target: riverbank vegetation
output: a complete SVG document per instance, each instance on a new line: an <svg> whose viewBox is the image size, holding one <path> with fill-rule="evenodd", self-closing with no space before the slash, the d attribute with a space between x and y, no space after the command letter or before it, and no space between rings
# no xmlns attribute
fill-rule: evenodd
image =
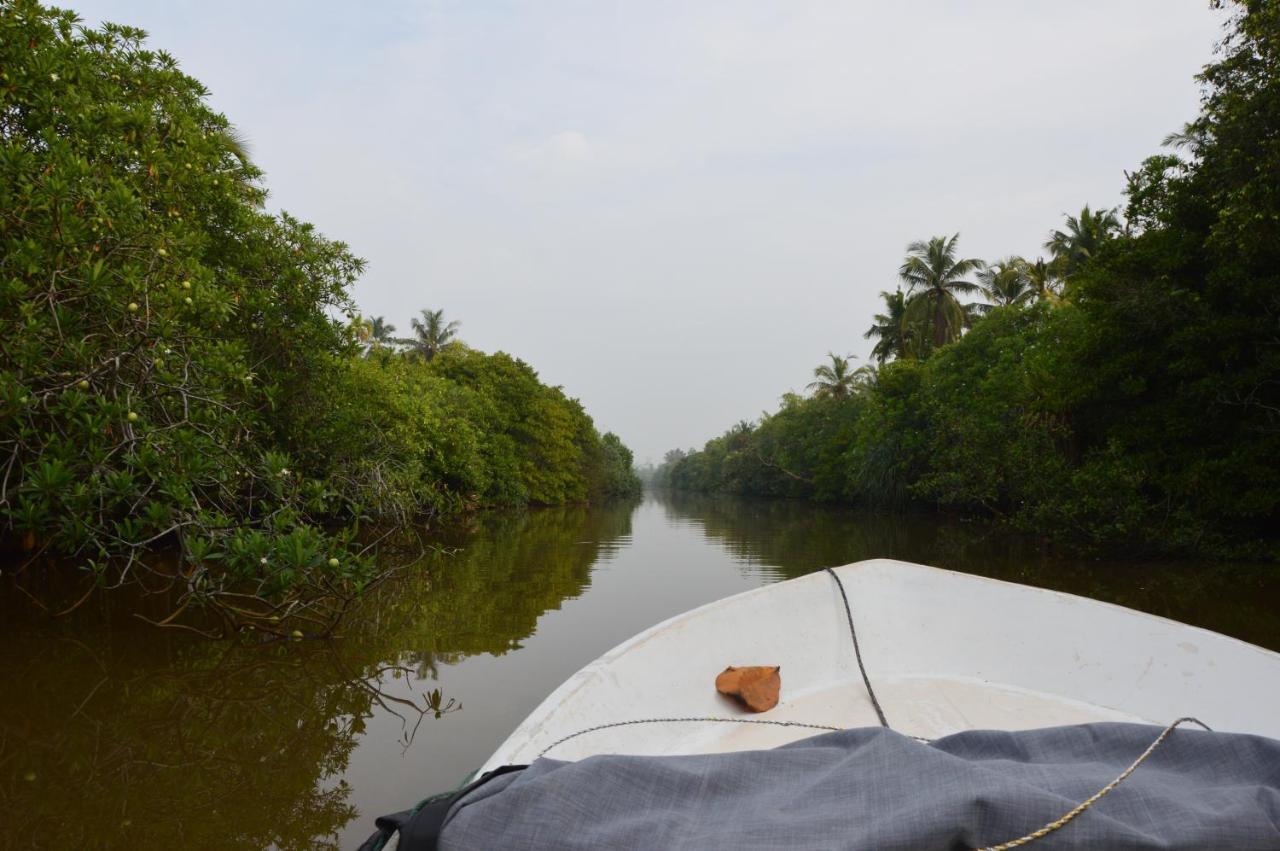
<svg viewBox="0 0 1280 851"><path fill-rule="evenodd" d="M1085 208L1048 235L1045 258L1006 258L989 264L963 255L954 234L911 244L899 272L900 288L883 294L886 306L867 332L878 367L855 369L839 355L817 369L811 395L786 394L779 410L754 423L741 423L696 451L669 453L654 483L676 489L886 504L917 503L994 516L1057 540L1095 550L1280 558L1280 181L1280 4L1252 0L1238 2L1216 61L1202 72L1202 113L1129 175L1124 212Z"/></svg>
<svg viewBox="0 0 1280 851"><path fill-rule="evenodd" d="M207 105L207 91L164 52L147 48L142 31L120 26L82 27L73 15L21 0L0 6L0 533L33 570L43 555L69 556L106 588L132 583L175 592L176 608L163 622L180 625L188 612L226 632L248 627L283 634L294 628L327 633L338 614L384 570L360 540L369 525L445 516L475 507L574 502L637 491L630 453L614 435L600 435L579 403L540 381L532 367L504 353L486 354L462 345L441 311L424 311L408 347L384 345L389 326L361 320L349 292L365 265L349 248L290 215L267 213L263 180L232 125Z"/></svg>

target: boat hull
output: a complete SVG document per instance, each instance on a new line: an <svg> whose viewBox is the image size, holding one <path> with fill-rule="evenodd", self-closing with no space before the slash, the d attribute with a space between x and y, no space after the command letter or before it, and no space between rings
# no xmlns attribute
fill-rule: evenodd
<svg viewBox="0 0 1280 851"><path fill-rule="evenodd" d="M1280 655L1203 629L1081 597L882 558L835 568L848 593L867 671L890 725L899 732L930 739L969 729L1013 730L1110 720L1164 724L1188 714L1217 729L1280 737ZM838 588L828 573L819 572L720 600L669 619L614 648L565 681L504 742L481 769L530 762L541 755L572 760L599 753L658 754L723 752L774 747L819 732L814 728L683 720L613 726L620 722L711 717L787 721L840 728L878 724L857 665ZM715 676L728 665L781 665L782 699L777 708L755 717L715 691Z"/></svg>

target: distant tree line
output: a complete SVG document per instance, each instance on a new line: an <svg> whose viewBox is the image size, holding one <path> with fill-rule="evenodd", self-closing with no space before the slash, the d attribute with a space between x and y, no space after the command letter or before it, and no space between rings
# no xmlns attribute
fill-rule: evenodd
<svg viewBox="0 0 1280 851"><path fill-rule="evenodd" d="M1045 259L1004 258L990 263L960 256L955 235L909 244L896 290L883 293L885 308L867 332L876 366L856 369L838 354L816 369L809 396L786 394L779 410L753 423L741 423L696 451L672 451L653 475L655 484L678 489L886 504L917 503L987 514L1060 540L1109 552L1171 552L1274 559L1280 556L1280 190L1280 3L1237 1L1218 59L1198 76L1204 88L1200 116L1167 141L1173 150L1148 158L1128 177L1125 211L1084 209L1048 236Z"/></svg>
<svg viewBox="0 0 1280 851"><path fill-rule="evenodd" d="M530 365L505 353L486 354L470 347L457 337L461 322L445 321L443 309L424 310L412 320L413 338L392 338L395 328L382 318L353 317L349 328L363 347L363 356L350 361L350 383L338 394L343 401L318 422L336 429L329 439L319 441L313 463L347 477L351 468L366 468L370 473L357 479L375 486L368 497L381 507L380 511L403 519L481 506L546 505L639 494L640 487L631 452L614 433L599 434L578 401L566 397L561 388L544 385Z"/></svg>

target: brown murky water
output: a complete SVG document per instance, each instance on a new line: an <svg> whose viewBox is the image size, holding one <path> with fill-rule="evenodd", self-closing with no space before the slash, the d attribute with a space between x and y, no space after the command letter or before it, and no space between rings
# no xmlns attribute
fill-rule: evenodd
<svg viewBox="0 0 1280 851"><path fill-rule="evenodd" d="M1198 563L1134 564L1053 558L1025 539L929 515L877 514L788 503L663 496L635 504L484 515L446 537L456 554L429 557L418 571L383 589L350 621L339 640L250 647L216 643L152 628L127 617L112 601L97 601L62 621L50 621L5 582L0 592L0 847L277 848L354 847L371 831L374 815L399 809L460 783L540 700L572 672L611 646L663 618L725 595L865 557L897 557L1076 593L1183 620L1280 651L1280 568ZM442 708L455 701L453 712L420 714L425 694L439 688Z"/></svg>

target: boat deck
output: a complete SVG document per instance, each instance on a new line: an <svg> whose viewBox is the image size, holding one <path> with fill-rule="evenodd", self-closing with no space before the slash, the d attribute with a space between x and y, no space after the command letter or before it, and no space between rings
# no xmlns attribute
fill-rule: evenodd
<svg viewBox="0 0 1280 851"><path fill-rule="evenodd" d="M1183 715L1196 716L1215 729L1280 737L1280 655L1203 629L1081 597L897 561L873 560L835 568L848 593L866 669L890 725L901 733L931 739L970 729L1014 730L1099 721L1137 721L1163 725ZM544 701L494 754L483 769L532 761L554 744L547 756L572 760L599 753L665 754L718 752L771 747L821 732L807 727L700 722L620 724L644 719L725 717L795 722L843 728L878 724L855 659L840 593L830 575L820 572L730 597L677 616L630 639L579 671ZM782 699L777 708L756 717L714 691L714 677L728 665L781 665ZM579 731L603 725L607 728L576 736Z"/></svg>

